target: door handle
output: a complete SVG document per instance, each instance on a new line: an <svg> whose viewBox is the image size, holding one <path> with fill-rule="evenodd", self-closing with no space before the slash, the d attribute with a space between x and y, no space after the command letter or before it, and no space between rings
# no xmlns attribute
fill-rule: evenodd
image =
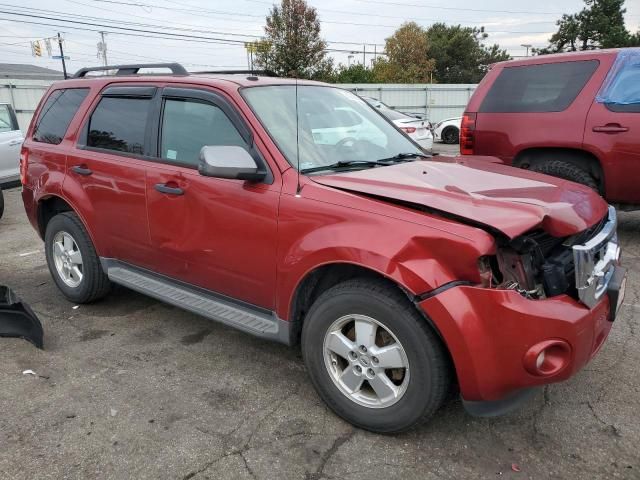
<svg viewBox="0 0 640 480"><path fill-rule="evenodd" d="M159 192L166 194L173 195L177 195L179 196L184 194L184 190L178 187L173 187L166 185L168 184L164 184L158 183L160 184L156 184L154 188Z"/></svg>
<svg viewBox="0 0 640 480"><path fill-rule="evenodd" d="M85 166L74 166L73 168L72 166L72 171L80 175L84 176L88 176L92 174L94 172Z"/></svg>
<svg viewBox="0 0 640 480"><path fill-rule="evenodd" d="M622 126L619 124L609 124L602 126L594 126L592 130L597 133L604 133L608 134L623 133L628 131L629 129L628 127Z"/></svg>

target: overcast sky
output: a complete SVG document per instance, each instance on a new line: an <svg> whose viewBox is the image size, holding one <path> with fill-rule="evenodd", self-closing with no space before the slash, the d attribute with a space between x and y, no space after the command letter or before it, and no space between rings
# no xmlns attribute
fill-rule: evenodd
<svg viewBox="0 0 640 480"><path fill-rule="evenodd" d="M264 18L274 2L266 0L56 0L0 0L0 63L28 63L60 70L60 61L32 57L29 41L52 36L60 32L64 35L70 72L83 66L100 64L96 56L100 30L106 31L109 64L160 61L179 61L190 70L221 68L247 68L247 55L242 42L260 37L263 33ZM367 64L371 61L374 49L383 50L384 41L403 21L413 20L426 27L435 22L468 26L484 26L489 36L488 43L497 43L515 57L524 55L523 43L542 48L555 30L555 23L562 13L575 13L583 7L583 0L482 0L308 0L317 9L322 23L322 35L331 49L340 50L331 52L337 63L363 62L363 44L367 44ZM626 0L626 25L635 33L640 23L640 0ZM158 38L158 31L229 40L229 43L211 43L203 39L188 41ZM104 25L113 25L114 21L139 36L123 35ZM61 16L84 24L59 22ZM9 15L10 11L30 16Z"/></svg>

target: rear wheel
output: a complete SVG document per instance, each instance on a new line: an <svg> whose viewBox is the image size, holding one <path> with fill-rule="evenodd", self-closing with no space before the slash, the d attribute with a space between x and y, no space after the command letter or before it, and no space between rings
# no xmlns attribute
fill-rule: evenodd
<svg viewBox="0 0 640 480"><path fill-rule="evenodd" d="M429 418L441 406L450 390L452 372L447 352L437 336L404 295L383 281L358 279L347 281L328 290L317 299L310 310L303 326L302 341L303 356L316 390L333 411L356 426L376 432L389 433L406 430Z"/></svg>
<svg viewBox="0 0 640 480"><path fill-rule="evenodd" d="M4 199L1 187L0 190L0 218L2 218L4 211Z"/></svg>
<svg viewBox="0 0 640 480"><path fill-rule="evenodd" d="M45 239L45 253L50 272L57 286L68 299L76 303L88 303L104 297L109 291L110 283L100 264L99 258L88 234L78 216L72 212L66 212L57 215L51 219L46 228Z"/></svg>
<svg viewBox="0 0 640 480"><path fill-rule="evenodd" d="M576 165L566 161L558 160L548 160L539 163L531 167L531 170L537 172L553 176L584 185L591 188L596 191L599 190L597 181L595 179L590 173Z"/></svg>
<svg viewBox="0 0 640 480"><path fill-rule="evenodd" d="M442 140L445 144L455 144L459 143L459 129L455 127L451 126L445 128L442 132L441 136Z"/></svg>

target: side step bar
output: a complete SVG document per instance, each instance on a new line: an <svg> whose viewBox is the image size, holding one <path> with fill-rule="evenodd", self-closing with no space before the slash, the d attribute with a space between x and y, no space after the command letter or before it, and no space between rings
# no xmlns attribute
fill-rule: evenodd
<svg viewBox="0 0 640 480"><path fill-rule="evenodd" d="M269 312L248 304L241 304L230 299L143 269L137 268L117 260L101 258L101 262L104 269L111 281L159 300L218 322L225 324L254 335L287 344L290 344L289 331L289 323L278 318L274 312Z"/></svg>

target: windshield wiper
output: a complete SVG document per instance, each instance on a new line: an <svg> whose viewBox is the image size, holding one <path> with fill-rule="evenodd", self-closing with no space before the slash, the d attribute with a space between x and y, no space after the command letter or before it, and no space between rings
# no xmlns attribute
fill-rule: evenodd
<svg viewBox="0 0 640 480"><path fill-rule="evenodd" d="M378 161L356 160L350 160L346 161L339 161L329 165L307 168L301 170L301 173L310 173L327 170L335 170L343 168L347 168L357 166L363 166L372 167L378 165L383 165L386 163L379 163Z"/></svg>
<svg viewBox="0 0 640 480"><path fill-rule="evenodd" d="M382 164L386 164L390 162L399 161L411 161L416 158L420 157L421 158L429 158L429 156L424 154L416 153L400 153L396 155L388 158L379 159L376 163Z"/></svg>
<svg viewBox="0 0 640 480"><path fill-rule="evenodd" d="M390 165L394 162L405 161L411 161L411 160L419 157L424 158L428 158L428 156L420 153L400 153L394 156L373 161L365 160L356 160L340 161L329 165L307 168L301 170L301 173L312 173L327 170L337 170L342 168L346 168L362 166L368 167L381 166L386 166Z"/></svg>

